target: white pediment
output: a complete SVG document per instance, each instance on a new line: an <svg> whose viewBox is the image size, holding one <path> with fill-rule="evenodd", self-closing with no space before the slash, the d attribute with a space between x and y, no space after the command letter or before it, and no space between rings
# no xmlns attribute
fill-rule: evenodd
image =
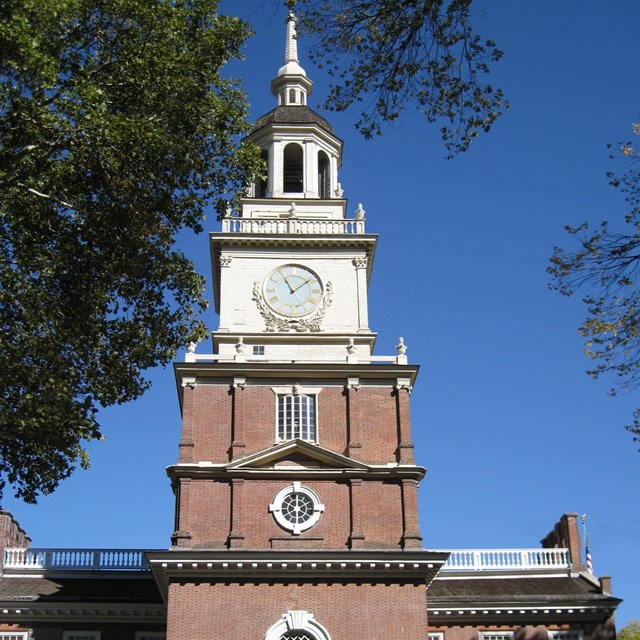
<svg viewBox="0 0 640 640"><path fill-rule="evenodd" d="M324 469L350 469L364 471L369 470L369 466L310 442L297 439L278 444L265 450L255 453L233 462L227 466L227 470L256 469L299 470Z"/></svg>

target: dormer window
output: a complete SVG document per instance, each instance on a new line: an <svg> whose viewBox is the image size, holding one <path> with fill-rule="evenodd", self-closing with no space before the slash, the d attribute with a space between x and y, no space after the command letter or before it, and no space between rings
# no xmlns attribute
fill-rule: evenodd
<svg viewBox="0 0 640 640"><path fill-rule="evenodd" d="M286 193L303 193L303 150L301 146L295 143L286 144L284 151L283 164L283 191Z"/></svg>

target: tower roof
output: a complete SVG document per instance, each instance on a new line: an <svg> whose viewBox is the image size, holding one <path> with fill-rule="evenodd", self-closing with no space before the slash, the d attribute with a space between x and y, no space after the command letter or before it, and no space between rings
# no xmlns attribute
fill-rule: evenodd
<svg viewBox="0 0 640 640"><path fill-rule="evenodd" d="M250 129L250 133L253 133L265 126L271 124L315 124L333 134L333 129L328 121L306 105L280 105L257 120Z"/></svg>

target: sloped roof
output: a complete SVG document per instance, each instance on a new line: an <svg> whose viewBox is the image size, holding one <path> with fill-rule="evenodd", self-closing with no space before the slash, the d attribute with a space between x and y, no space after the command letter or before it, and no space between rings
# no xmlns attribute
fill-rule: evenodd
<svg viewBox="0 0 640 640"><path fill-rule="evenodd" d="M98 577L84 576L62 576L53 578L35 577L8 577L0 579L0 601L42 602L71 603L117 603L162 604L162 599L151 573L139 573L132 577L115 577L102 574Z"/></svg>
<svg viewBox="0 0 640 640"><path fill-rule="evenodd" d="M306 105L280 105L273 110L262 116L254 123L250 130L250 134L269 124L316 124L333 135L333 129L329 122Z"/></svg>
<svg viewBox="0 0 640 640"><path fill-rule="evenodd" d="M574 596L584 597L591 595L600 598L607 598L599 590L596 585L584 579L565 576L559 577L544 577L484 578L436 579L429 588L429 601L434 602L439 599L445 600L469 598L476 600L489 598L493 599L503 597L511 599L523 597Z"/></svg>

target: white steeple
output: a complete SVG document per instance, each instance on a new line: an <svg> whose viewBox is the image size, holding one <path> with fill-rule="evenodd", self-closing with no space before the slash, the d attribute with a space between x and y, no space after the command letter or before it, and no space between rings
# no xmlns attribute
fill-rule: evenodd
<svg viewBox="0 0 640 640"><path fill-rule="evenodd" d="M348 217L338 174L342 156L342 141L336 136L330 123L308 106L307 100L312 84L298 60L295 16L291 11L287 18L284 62L271 86L279 104L255 122L245 140L259 147L267 169L266 176L252 184L241 201L239 213L230 212L222 221L222 232L211 234L215 304L220 316L220 326L213 334L214 350L223 361L249 362L257 357L261 363L299 361L345 363L369 362L376 337L368 325L367 287L377 238L365 233L365 212L361 204L353 217ZM400 348L397 358L406 357Z"/></svg>
<svg viewBox="0 0 640 640"><path fill-rule="evenodd" d="M294 12L290 10L286 22L286 33L284 65L279 69L277 77L271 82L271 91L278 99L278 105L307 105L307 96L312 93L312 83L308 78L305 71L299 63L297 50L296 19Z"/></svg>

